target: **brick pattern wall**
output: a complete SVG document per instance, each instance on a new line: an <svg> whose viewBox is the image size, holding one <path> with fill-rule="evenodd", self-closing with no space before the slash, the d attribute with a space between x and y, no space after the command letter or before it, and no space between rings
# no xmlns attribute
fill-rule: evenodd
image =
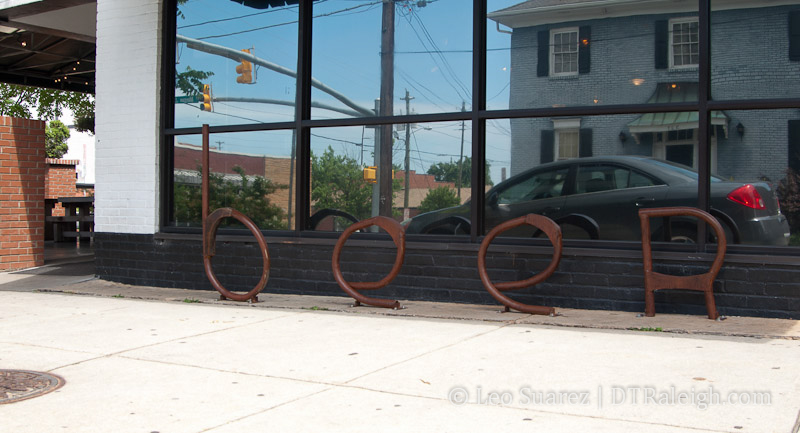
<svg viewBox="0 0 800 433"><path fill-rule="evenodd" d="M45 122L33 120L4 117L0 117L0 271L18 269L42 265L44 261L44 209L45 187L44 183L45 163Z"/></svg>
<svg viewBox="0 0 800 433"><path fill-rule="evenodd" d="M160 92L163 85L160 64L162 45L161 16L164 0L99 0L97 4L96 135L96 163L95 226L96 232L139 233L155 233L159 224L159 134ZM121 104L120 95L127 95L127 102Z"/></svg>
<svg viewBox="0 0 800 433"><path fill-rule="evenodd" d="M60 197L72 197L81 195L76 188L76 172L75 168L79 164L79 160L71 160L47 158L46 161L45 186L45 199L56 199ZM52 216L64 216L65 212L59 203L56 203L51 213Z"/></svg>
<svg viewBox="0 0 800 433"><path fill-rule="evenodd" d="M587 257L566 251L554 276L535 287L507 293L513 298L525 303L570 308L614 310L644 312L644 284L642 259L633 255L629 258ZM97 233L94 245L104 253L96 256L96 272L100 278L129 284L212 290L203 270L201 240L157 239L150 235ZM499 305L482 286L476 267L478 245L428 245L417 243L407 245L404 264L398 277L387 287L371 292L370 296L402 299ZM791 265L726 263L715 283L715 296L720 313L724 315L757 316L800 319L800 270ZM285 242L267 241L271 261L270 278L262 296L277 293L336 296L346 296L333 279L331 268L333 240L310 240ZM216 275L230 291L250 291L260 278L261 262L260 252L254 242L218 242L216 254L212 262ZM395 250L391 243L350 239L343 251L341 263L346 278L350 281L377 281L389 273L395 258ZM516 246L505 252L490 252L486 259L492 281L523 280L542 270L549 264L550 256L530 248ZM676 313L706 315L702 293L672 290L656 293L656 313ZM706 273L713 257L687 258L678 259L656 258L656 271L676 275Z"/></svg>

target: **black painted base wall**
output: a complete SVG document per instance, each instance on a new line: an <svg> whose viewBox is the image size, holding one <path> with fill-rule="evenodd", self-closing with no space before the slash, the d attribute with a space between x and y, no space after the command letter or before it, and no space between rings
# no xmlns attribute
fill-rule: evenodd
<svg viewBox="0 0 800 433"><path fill-rule="evenodd" d="M557 272L545 282L535 287L507 293L513 298L526 303L567 308L644 311L642 259L574 256L565 252ZM203 271L201 240L163 239L148 235L96 233L95 242L96 269L100 278L128 284L178 288L213 290ZM407 248L403 267L398 277L386 288L370 292L370 296L395 299L487 304L498 304L484 288L477 273L477 245L460 246L453 249L415 245ZM732 263L724 266L715 283L715 293L718 309L722 315L770 317L800 319L800 266ZM331 261L334 241L296 242L275 242L268 239L271 264L269 283L262 293L284 293L311 295L346 296L333 279ZM243 242L222 242L218 240L213 264L215 272L225 287L233 291L249 291L258 281L261 271L261 255L256 244ZM395 258L395 249L390 242L365 242L349 241L343 252L342 268L348 281L377 281L389 273ZM492 281L510 281L526 279L545 268L550 261L550 255L525 253L517 246L514 252L490 252L487 261ZM656 312L706 315L702 293L672 290L656 292ZM672 261L657 260L656 271L674 275L686 275L706 273L711 263L696 260Z"/></svg>

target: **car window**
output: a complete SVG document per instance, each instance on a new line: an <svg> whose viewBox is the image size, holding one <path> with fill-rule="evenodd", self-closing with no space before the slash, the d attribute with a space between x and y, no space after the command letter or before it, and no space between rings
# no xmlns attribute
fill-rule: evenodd
<svg viewBox="0 0 800 433"><path fill-rule="evenodd" d="M536 173L526 178L521 179L498 193L498 204L510 204L525 201L561 196L564 184L567 178L568 168L553 170Z"/></svg>
<svg viewBox="0 0 800 433"><path fill-rule="evenodd" d="M651 178L635 171L631 171L630 180L628 186L630 188L643 187L654 186L658 184Z"/></svg>
<svg viewBox="0 0 800 433"><path fill-rule="evenodd" d="M627 187L629 173L624 172L629 171L616 166L604 165L583 165L579 167L576 182L576 193L591 193L617 189Z"/></svg>
<svg viewBox="0 0 800 433"><path fill-rule="evenodd" d="M613 165L583 165L579 167L576 182L576 193L590 193L620 189L653 186L657 184L653 179L640 173L626 168Z"/></svg>

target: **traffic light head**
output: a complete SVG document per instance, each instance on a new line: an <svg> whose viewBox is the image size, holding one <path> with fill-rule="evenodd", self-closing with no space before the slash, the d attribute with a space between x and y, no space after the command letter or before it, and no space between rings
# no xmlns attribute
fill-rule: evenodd
<svg viewBox="0 0 800 433"><path fill-rule="evenodd" d="M213 112L212 97L212 92L210 84L203 84L203 94L201 95L200 108L202 111L206 111Z"/></svg>
<svg viewBox="0 0 800 433"><path fill-rule="evenodd" d="M236 71L239 75L236 79L237 83L249 84L253 83L252 70L252 63L246 60L241 59L241 63L236 67ZM242 49L241 51L249 54L251 50L247 49Z"/></svg>

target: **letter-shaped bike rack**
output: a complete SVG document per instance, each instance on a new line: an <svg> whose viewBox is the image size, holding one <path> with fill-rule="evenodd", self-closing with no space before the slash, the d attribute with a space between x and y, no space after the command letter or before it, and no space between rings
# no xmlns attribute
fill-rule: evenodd
<svg viewBox="0 0 800 433"><path fill-rule="evenodd" d="M498 301L505 306L506 313L511 309L530 314L555 315L555 308L551 307L523 304L504 295L501 291L516 290L535 285L549 278L555 271L559 264L562 253L562 233L560 227L551 219L541 215L530 214L507 221L497 226L488 233L481 244L478 255L478 270L482 283L489 293ZM552 244L554 249L552 260L546 269L533 277L520 281L506 282L494 284L489 278L486 267L486 255L490 244L495 237L505 231L523 225L530 225L544 232Z"/></svg>
<svg viewBox="0 0 800 433"><path fill-rule="evenodd" d="M249 301L253 303L258 302L257 294L266 286L269 275L270 261L266 242L261 232L254 222L242 213L232 208L219 208L209 215L209 175L210 171L209 154L209 126L205 123L202 127L202 211L203 238L203 259L205 272L212 285L221 295L220 300L230 299L236 301ZM220 283L212 269L211 260L215 254L215 244L216 234L222 219L230 217L238 220L249 229L256 239L262 254L263 261L262 274L260 280L253 289L246 293L235 293L228 290Z"/></svg>
<svg viewBox="0 0 800 433"><path fill-rule="evenodd" d="M708 318L714 320L718 318L719 314L716 308L713 290L713 283L722 266L727 245L727 240L723 229L719 222L711 215L699 209L688 207L667 207L661 208L639 209L639 216L641 224L645 287L645 316L650 317L655 316L655 306L654 291L664 289L684 289L704 292ZM708 273L689 276L677 276L661 274L653 271L652 249L650 240L651 236L649 219L653 217L671 217L673 216L693 216L704 221L715 230L717 238L717 249L716 256Z"/></svg>
<svg viewBox="0 0 800 433"><path fill-rule="evenodd" d="M399 273L404 260L405 250L405 235L404 228L395 220L380 215L351 224L341 235L334 248L332 260L332 267L335 279L344 292L355 299L354 307L364 304L380 307L398 309L402 308L399 301L368 297L360 293L359 290L372 290L384 287L390 283ZM374 225L380 227L390 235L397 248L395 263L390 273L380 281L374 282L349 282L345 280L340 267L341 251L350 235L356 231Z"/></svg>

